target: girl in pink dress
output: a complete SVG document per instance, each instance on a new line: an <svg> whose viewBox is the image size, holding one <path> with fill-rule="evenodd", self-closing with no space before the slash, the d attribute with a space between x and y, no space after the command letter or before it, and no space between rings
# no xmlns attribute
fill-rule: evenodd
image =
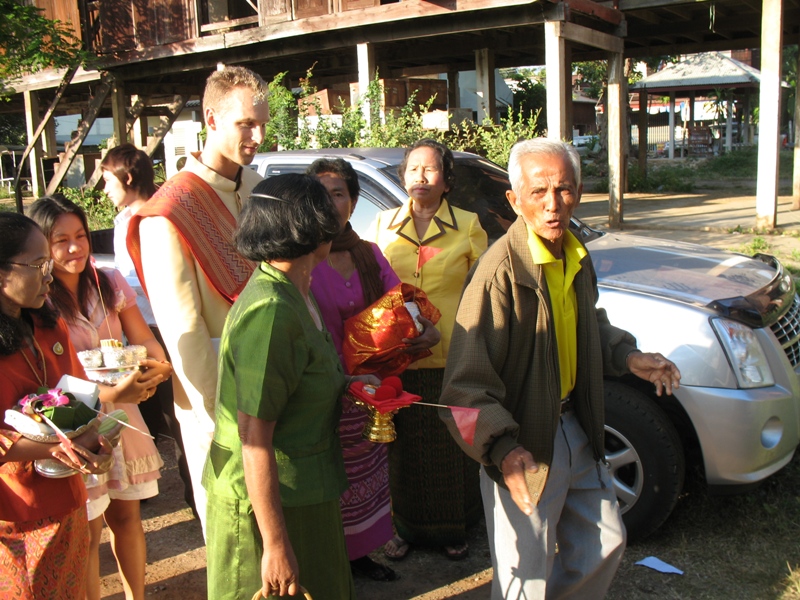
<svg viewBox="0 0 800 600"><path fill-rule="evenodd" d="M144 362L147 372L130 375L112 388L105 386L101 398L105 413L120 407L127 413L131 425L143 431L148 431L137 405L155 392L155 385L169 377L171 368L136 304L136 294L117 270L96 270L88 263L91 253L87 219L82 209L62 196L55 195L38 199L29 210L30 217L39 224L49 241L54 265L51 301L68 324L72 343L78 352L99 347L101 339L111 338L146 347L150 360ZM140 513L140 500L158 495L159 470L163 463L151 438L126 428L122 434L116 466L107 476L86 478L89 499L87 506L91 537L87 599L100 599L99 566L99 542L104 518L111 531L112 548L116 557L127 600L143 600L146 548Z"/></svg>

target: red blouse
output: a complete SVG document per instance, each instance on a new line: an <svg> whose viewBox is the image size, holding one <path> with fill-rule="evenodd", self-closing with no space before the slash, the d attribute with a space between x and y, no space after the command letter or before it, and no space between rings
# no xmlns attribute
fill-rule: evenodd
<svg viewBox="0 0 800 600"><path fill-rule="evenodd" d="M81 476L77 474L63 479L53 479L42 477L36 472L32 461L21 462L15 461L0 463L0 521L23 522L37 520L47 517L59 517L69 513L86 503L86 492ZM38 320L34 320L34 336L44 356L47 374L46 385L55 387L62 375L67 374L86 379L85 372L70 341L66 323L60 319L54 329L43 328ZM0 415L3 421L0 426L4 427L4 412L25 395L36 392L40 384L20 350L9 356L0 356ZM21 435L12 430L0 429L0 456L5 455ZM28 352L27 357L37 370L40 362L34 361ZM38 376L43 376L40 370Z"/></svg>

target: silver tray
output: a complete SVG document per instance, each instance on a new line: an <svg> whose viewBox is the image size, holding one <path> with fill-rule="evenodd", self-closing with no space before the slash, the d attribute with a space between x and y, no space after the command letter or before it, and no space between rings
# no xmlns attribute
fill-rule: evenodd
<svg viewBox="0 0 800 600"><path fill-rule="evenodd" d="M33 441L45 443L60 443L58 436L54 433L34 432L26 427L21 426L20 417L35 423L29 416L14 408L6 410L6 423L12 427L24 437ZM96 419L96 418L75 430L62 430L65 435L69 440L80 435L88 429ZM9 420L9 416L11 416L11 423ZM17 413L11 415L9 413Z"/></svg>
<svg viewBox="0 0 800 600"><path fill-rule="evenodd" d="M80 472L55 459L39 459L34 461L34 468L41 476L56 479L70 477Z"/></svg>

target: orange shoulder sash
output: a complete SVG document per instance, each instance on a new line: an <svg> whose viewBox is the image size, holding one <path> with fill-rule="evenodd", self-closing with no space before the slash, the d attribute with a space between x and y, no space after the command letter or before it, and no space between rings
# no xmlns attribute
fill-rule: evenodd
<svg viewBox="0 0 800 600"><path fill-rule="evenodd" d="M147 294L146 281L142 268L139 226L141 219L152 216L161 216L167 218L177 231L190 250L214 288L232 305L246 284L256 265L238 254L233 244L236 220L211 186L197 175L186 171L181 171L164 183L158 191L130 221L127 234L127 246L143 289Z"/></svg>

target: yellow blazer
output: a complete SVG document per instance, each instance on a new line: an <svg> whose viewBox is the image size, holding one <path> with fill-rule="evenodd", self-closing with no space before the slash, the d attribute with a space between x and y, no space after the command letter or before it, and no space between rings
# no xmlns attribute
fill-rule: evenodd
<svg viewBox="0 0 800 600"><path fill-rule="evenodd" d="M379 213L369 228L367 239L376 242L401 281L415 285L424 291L430 300L440 311L442 315L436 326L441 334L441 342L432 348L433 355L414 363L408 368L444 368L449 347L462 288L468 272L472 265L487 248L487 235L481 227L477 214L451 206L444 198L421 241L417 235L411 212L411 198L403 206Z"/></svg>

